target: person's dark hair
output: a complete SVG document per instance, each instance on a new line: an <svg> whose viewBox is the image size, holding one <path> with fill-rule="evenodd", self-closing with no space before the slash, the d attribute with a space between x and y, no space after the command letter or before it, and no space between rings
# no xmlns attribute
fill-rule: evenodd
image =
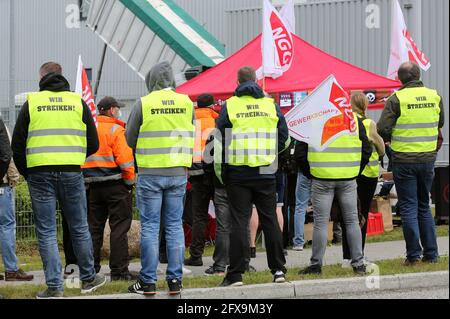
<svg viewBox="0 0 450 319"><path fill-rule="evenodd" d="M256 80L256 73L254 69L252 67L246 66L247 67L242 67L238 72L238 81L240 84L244 83L248 81L252 81L255 82Z"/></svg>
<svg viewBox="0 0 450 319"><path fill-rule="evenodd" d="M60 75L62 75L62 68L60 64L53 62L45 62L40 68L39 73L41 77L41 78L45 76L50 73L54 73Z"/></svg>
<svg viewBox="0 0 450 319"><path fill-rule="evenodd" d="M197 99L197 106L200 108L204 108L209 107L215 103L214 101L214 97L210 94L201 94Z"/></svg>
<svg viewBox="0 0 450 319"><path fill-rule="evenodd" d="M406 84L413 81L417 81L420 80L421 75L421 71L419 66L416 64L412 62L404 62L400 67L398 71L398 77L402 84Z"/></svg>

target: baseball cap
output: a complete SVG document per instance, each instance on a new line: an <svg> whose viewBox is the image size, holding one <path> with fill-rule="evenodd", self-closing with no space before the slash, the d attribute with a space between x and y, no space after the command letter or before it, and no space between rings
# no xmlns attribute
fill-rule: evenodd
<svg viewBox="0 0 450 319"><path fill-rule="evenodd" d="M120 108L125 107L125 104L118 102L115 98L107 96L108 97L104 97L97 105L97 108L101 111L110 109L112 107L118 107Z"/></svg>

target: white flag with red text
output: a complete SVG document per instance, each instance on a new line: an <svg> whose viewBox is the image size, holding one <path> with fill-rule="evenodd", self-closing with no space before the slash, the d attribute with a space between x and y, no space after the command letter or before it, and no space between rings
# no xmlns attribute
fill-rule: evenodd
<svg viewBox="0 0 450 319"><path fill-rule="evenodd" d="M263 29L261 41L262 53L262 67L257 70L257 78L270 77L274 79L278 78L291 67L294 55L294 44L292 34L295 30L294 4L291 0L282 8L283 16L276 10L269 0L264 0L263 11Z"/></svg>
<svg viewBox="0 0 450 319"><path fill-rule="evenodd" d="M411 36L407 28L400 4L397 0L392 0L392 19L391 42L391 48L389 65L388 70L388 78L397 79L397 73L401 64L409 61L414 62L419 65L422 70L426 71L431 67L431 63L425 55L417 46Z"/></svg>
<svg viewBox="0 0 450 319"><path fill-rule="evenodd" d="M325 149L340 136L347 134L356 134L357 123L354 118L349 97L346 91L340 86L335 77L331 75L321 84L304 100L300 104L295 106L285 117L291 137L295 139L306 143L320 151Z"/></svg>
<svg viewBox="0 0 450 319"><path fill-rule="evenodd" d="M91 112L93 119L97 127L97 108L95 104L94 98L90 84L88 79L87 74L81 59L81 56L79 56L77 75L76 82L75 92L81 95L83 99L88 106Z"/></svg>

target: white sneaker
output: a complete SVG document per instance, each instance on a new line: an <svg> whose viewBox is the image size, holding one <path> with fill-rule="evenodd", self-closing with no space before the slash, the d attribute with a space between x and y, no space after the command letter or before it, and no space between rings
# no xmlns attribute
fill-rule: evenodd
<svg viewBox="0 0 450 319"><path fill-rule="evenodd" d="M298 246L293 246L292 250L297 251L302 251L304 250L304 246L300 245L296 245Z"/></svg>
<svg viewBox="0 0 450 319"><path fill-rule="evenodd" d="M351 262L353 262L349 259L344 259L341 264L342 268L352 268Z"/></svg>
<svg viewBox="0 0 450 319"><path fill-rule="evenodd" d="M189 269L184 267L183 265L182 272L183 270L183 275L188 275L192 274L192 270Z"/></svg>

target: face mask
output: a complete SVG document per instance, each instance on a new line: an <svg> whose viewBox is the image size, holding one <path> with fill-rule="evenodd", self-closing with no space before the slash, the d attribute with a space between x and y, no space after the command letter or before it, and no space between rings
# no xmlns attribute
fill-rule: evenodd
<svg viewBox="0 0 450 319"><path fill-rule="evenodd" d="M120 109L119 110L119 111L117 115L117 119L123 118L122 117L122 113Z"/></svg>

